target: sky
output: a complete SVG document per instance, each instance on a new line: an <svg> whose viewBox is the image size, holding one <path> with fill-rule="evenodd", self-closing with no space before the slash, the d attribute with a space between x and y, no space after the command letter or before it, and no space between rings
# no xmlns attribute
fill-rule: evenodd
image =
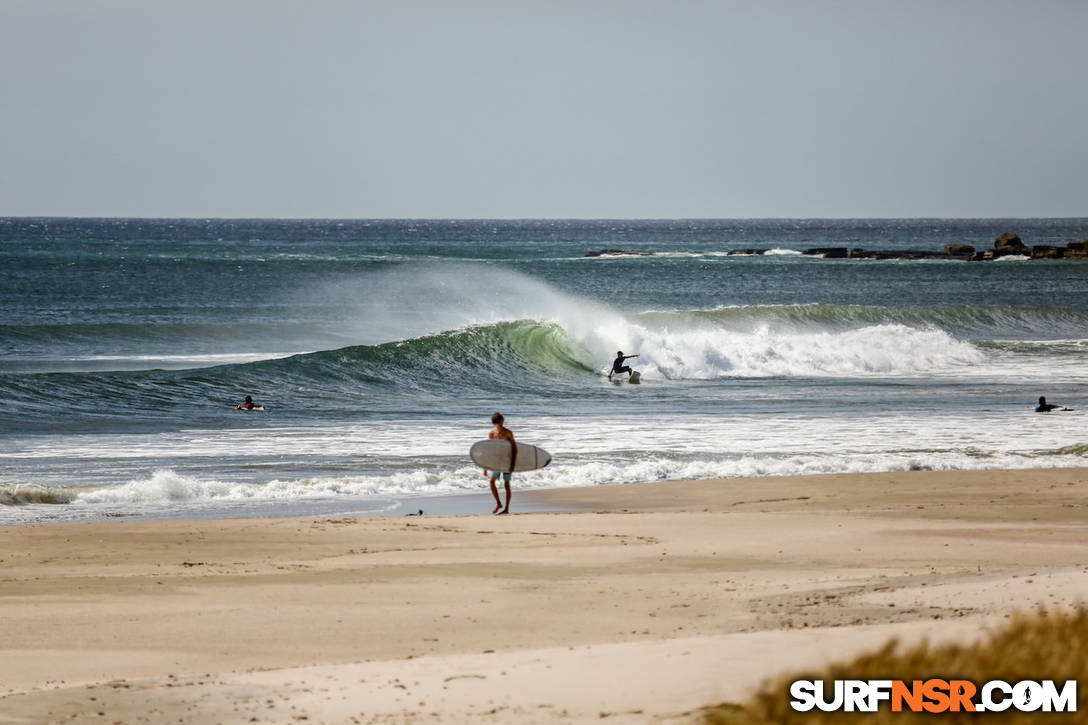
<svg viewBox="0 0 1088 725"><path fill-rule="evenodd" d="M1077 0L790 1L414 0L216 1L0 0L0 216L63 216L370 218L681 218L1006 217L1088 216L1088 3Z"/></svg>

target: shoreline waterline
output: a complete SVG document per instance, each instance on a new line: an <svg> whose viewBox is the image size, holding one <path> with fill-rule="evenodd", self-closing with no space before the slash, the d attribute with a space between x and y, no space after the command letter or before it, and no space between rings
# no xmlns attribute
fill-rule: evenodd
<svg viewBox="0 0 1088 725"><path fill-rule="evenodd" d="M595 511L605 513L697 510L706 501L721 502L724 490L730 492L729 506L809 500L820 495L823 486L829 482L857 496L856 505L861 506L868 499L867 486L891 482L903 488L897 493L894 488L880 495L903 495L929 480L950 487L967 482L976 487L995 477L1019 476L1026 480L1048 480L1071 476L1088 476L1088 466L1042 468L922 470L796 474L719 478L663 480L544 488L513 488L513 514L550 514ZM295 520L329 517L345 519L364 518L391 518L417 516L462 517L490 515L495 501L489 492L466 492L436 496L414 496L388 500L369 509L361 509L343 501L320 501L285 512L281 503L269 511L253 510L189 516L176 512L170 515L103 516L95 519L46 521L8 524L0 521L0 529L36 526L95 525L125 522L171 522ZM501 483L500 496L505 499Z"/></svg>

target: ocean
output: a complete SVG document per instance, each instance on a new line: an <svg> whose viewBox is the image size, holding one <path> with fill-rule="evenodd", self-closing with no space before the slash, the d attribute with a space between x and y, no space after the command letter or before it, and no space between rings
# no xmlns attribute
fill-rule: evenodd
<svg viewBox="0 0 1088 725"><path fill-rule="evenodd" d="M805 248L936 249L955 241L989 249L998 233L1017 231L1027 244L1064 244L1088 236L1088 219L916 220L482 220L189 220L0 218L0 525L119 519L383 513L487 491L486 480L466 455L471 443L488 435L491 412L501 411L520 441L541 445L555 457L548 468L514 476L516 490L694 478L874 471L1082 466L1088 464L1088 261L1008 258L990 262L827 259L799 254ZM601 374L619 349L633 355L642 384L611 382ZM602 248L653 251L655 255L584 257ZM1076 411L1034 414L1039 395ZM245 394L266 405L264 411L235 411ZM740 248L767 250L763 255L727 255Z"/></svg>

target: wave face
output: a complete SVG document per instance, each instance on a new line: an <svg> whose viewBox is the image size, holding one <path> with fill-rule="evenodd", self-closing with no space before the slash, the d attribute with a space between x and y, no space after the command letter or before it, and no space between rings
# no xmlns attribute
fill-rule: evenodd
<svg viewBox="0 0 1088 725"><path fill-rule="evenodd" d="M0 394L15 414L48 416L84 414L104 415L161 414L165 408L198 409L228 401L240 390L259 389L293 409L309 407L308 396L329 400L370 395L431 395L494 392L514 393L529 388L542 392L576 392L620 350L641 355L635 363L647 381L699 381L771 378L794 379L921 376L973 376L1030 359L1035 367L1078 365L1088 354L1088 341L1075 339L1031 340L1035 334L1073 334L1088 329L1088 313L1082 311L963 307L940 310L821 305L751 306L622 314L552 292L540 318L489 322L395 341L177 371L79 372L0 376Z"/></svg>
<svg viewBox="0 0 1088 725"><path fill-rule="evenodd" d="M984 325L1003 325L1001 311L958 310L949 315L925 311L803 305L787 307L774 306L643 313L626 316L607 311L588 317L516 320L482 325L373 346L355 346L246 366L274 370L281 375L308 375L311 379L342 377L365 383L423 385L434 371L487 387L515 379L563 381L598 370L617 348L641 354L636 364L650 379L703 380L731 377L806 377L928 374L954 371L984 362L986 355L981 346L959 338L941 326L985 332ZM1031 329L1032 321L1016 315L1022 330ZM1036 324L1050 325L1045 317Z"/></svg>

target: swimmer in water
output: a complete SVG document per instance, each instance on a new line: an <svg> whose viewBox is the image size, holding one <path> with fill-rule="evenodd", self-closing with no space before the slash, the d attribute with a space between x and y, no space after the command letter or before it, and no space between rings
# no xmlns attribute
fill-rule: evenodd
<svg viewBox="0 0 1088 725"><path fill-rule="evenodd" d="M264 405L254 402L251 396L247 395L245 398L244 402L236 406L234 410L251 410L260 408L263 409Z"/></svg>
<svg viewBox="0 0 1088 725"><path fill-rule="evenodd" d="M1039 397L1037 406L1034 411L1038 413L1043 412L1050 412L1055 410L1064 411L1071 411L1072 409L1063 407L1063 406L1056 404L1048 404L1044 395Z"/></svg>

